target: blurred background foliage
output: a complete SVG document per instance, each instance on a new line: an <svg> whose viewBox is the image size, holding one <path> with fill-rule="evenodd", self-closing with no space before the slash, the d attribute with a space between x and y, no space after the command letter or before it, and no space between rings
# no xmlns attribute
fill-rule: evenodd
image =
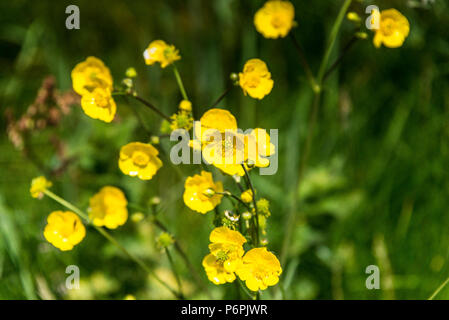
<svg viewBox="0 0 449 320"><path fill-rule="evenodd" d="M70 252L61 252L46 242L42 234L49 212L63 209L50 199L34 200L29 195L29 183L34 176L45 174L54 182L54 191L84 209L88 206L88 198L106 184L122 188L130 202L146 207L151 197L160 197L161 202L156 209L161 220L168 226L206 282L200 261L208 251L208 235L213 226L213 214L201 215L188 210L182 202L183 184L186 177L201 170L197 165L173 166L168 160L169 141L162 142L164 166L151 181L145 182L122 175L117 166L118 149L132 140L149 141L149 136L133 114L139 113L149 131L158 133L161 120L137 103L117 96L118 112L115 123L107 124L85 116L71 91L70 69L90 55L102 58L119 84L129 66L138 70L137 91L167 113L175 112L181 96L171 70L145 66L142 53L151 40L163 39L179 48L183 59L177 64L198 118L229 85L229 73L240 71L247 59L258 57L267 62L275 83L272 93L260 102L245 96L235 87L221 104L235 115L241 128L279 128L279 171L273 176L252 175L258 194L270 200L272 213L267 230L268 247L279 256L285 231L285 220L294 188L312 95L291 39L266 40L255 31L252 20L255 11L263 5L263 0L31 1L0 2L0 104L2 117L0 143L0 299L105 299L122 299L129 293L140 299L171 298L170 294L153 281L90 228L84 241ZM364 8L371 3L383 9L396 8L410 20L411 34L400 49L374 48L370 31L368 40L359 42L347 55L339 69L327 81L321 106L310 159L302 185L295 228L280 286L267 290L261 298L312 299L426 299L448 276L449 208L449 1L378 0L374 1L354 1L351 8L365 19ZM294 1L298 26L292 31L301 43L313 70L318 68L332 24L343 1ZM148 219L138 222L130 221L112 233L132 252L148 261L160 276L176 286L166 256L155 247L155 239L160 232ZM12 131L7 135L8 124L26 113L32 104L39 110L38 92L47 76L54 76L54 92L51 78L43 86L56 97L56 104L66 111L50 119L46 108L21 143ZM178 256L174 254L187 296L200 299L207 297ZM65 286L65 268L72 264L80 266L81 290L67 290ZM67 30L65 9L68 4L78 4L81 14L81 30ZM367 290L365 268L372 264L380 266L382 290ZM206 284L214 298L238 298L235 285L216 286ZM353 24L345 20L332 59L352 36ZM232 187L231 179L214 170L214 176ZM437 298L449 298L448 287Z"/></svg>

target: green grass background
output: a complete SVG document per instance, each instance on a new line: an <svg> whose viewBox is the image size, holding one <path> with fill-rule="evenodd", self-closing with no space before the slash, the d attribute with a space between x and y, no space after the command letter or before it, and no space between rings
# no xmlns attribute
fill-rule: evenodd
<svg viewBox="0 0 449 320"><path fill-rule="evenodd" d="M0 106L2 116L0 142L0 299L45 299L52 298L121 299L128 293L142 299L170 298L170 294L151 280L92 229L88 229L86 238L72 251L63 253L46 243L42 233L49 212L63 208L50 199L34 200L29 193L30 180L42 172L13 147L7 137L4 110L9 106L18 118L33 101L44 77L53 74L61 91L71 89L70 70L89 55L100 57L111 70L117 84L127 68L133 65L138 71L137 90L168 114L174 113L181 98L172 70L144 65L142 53L151 40L163 39L177 47L183 57L178 66L198 118L227 87L230 72L239 72L247 59L258 57L267 62L275 83L272 93L260 102L245 96L235 87L221 104L235 115L241 128L279 128L279 170L275 176L252 176L259 195L270 199L272 213L268 228L269 249L279 255L285 230L285 220L294 186L312 95L290 38L269 41L256 32L252 22L253 14L265 1L230 0L146 1L19 1L0 3ZM365 17L363 8L374 3L382 9L395 7L410 20L411 34L400 49L374 48L371 34L348 53L339 69L326 83L310 158L302 186L294 233L282 279L283 293L275 288L263 293L262 298L311 299L426 299L447 278L449 246L449 1L437 0L428 8L412 6L419 1L380 0L362 3L355 0L351 8ZM32 145L39 159L50 169L59 165L54 149L48 142L53 134L64 140L67 153L77 159L62 174L51 178L54 183L53 191L86 210L88 199L104 185L115 185L124 190L129 201L143 205L153 196L161 197L160 217L170 228L206 281L200 262L208 250L208 235L213 226L213 214L201 215L187 209L182 200L184 178L200 171L200 166L184 165L176 168L164 157L164 166L151 181L142 181L125 176L117 169L118 148L130 141L147 141L149 137L135 118L132 109L136 109L152 132L158 133L160 119L137 103L117 97L119 123L106 124L89 118L76 106L58 127L32 134ZM313 70L318 69L332 25L343 0L294 1L298 26L291 31L301 43ZM155 238L159 232L147 220L138 224L128 221L126 225L111 232L132 252L146 260L163 277L174 284L166 256L155 248ZM205 298L176 254L175 259L189 298ZM66 290L64 269L71 264L80 266L81 290ZM77 4L81 12L81 30L66 30L65 6ZM370 264L380 266L381 290L367 290L365 268ZM207 283L215 298L238 298L234 284L219 287ZM351 36L353 25L345 19L331 61ZM232 187L232 180L214 171L214 176ZM436 297L449 298L449 287ZM163 147L168 150L170 143L164 142Z"/></svg>

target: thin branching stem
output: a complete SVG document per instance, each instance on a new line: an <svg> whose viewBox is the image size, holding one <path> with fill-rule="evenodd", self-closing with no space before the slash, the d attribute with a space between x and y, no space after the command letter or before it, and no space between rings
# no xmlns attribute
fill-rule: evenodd
<svg viewBox="0 0 449 320"><path fill-rule="evenodd" d="M182 79L178 70L175 64L173 62L173 69L175 76L177 82L182 95L184 100L189 100L185 89L184 86Z"/></svg>
<svg viewBox="0 0 449 320"><path fill-rule="evenodd" d="M150 275L158 282L171 292L176 298L183 299L184 297L178 292L172 288L164 281L156 275L154 271L143 261L139 258L130 253L127 249L120 244L111 234L104 229L100 227L91 224L95 229L109 241L126 255L129 259L133 261L138 265L146 272ZM79 215L86 223L90 224L90 220L87 214L69 202L50 191L45 189L44 193L48 196L68 209Z"/></svg>
<svg viewBox="0 0 449 320"><path fill-rule="evenodd" d="M255 246L259 248L260 243L259 228L259 218L256 200L256 197L255 190L252 183L248 172L245 166L245 164L241 164L246 176L247 182L252 192L252 199L255 212L255 223L256 233Z"/></svg>

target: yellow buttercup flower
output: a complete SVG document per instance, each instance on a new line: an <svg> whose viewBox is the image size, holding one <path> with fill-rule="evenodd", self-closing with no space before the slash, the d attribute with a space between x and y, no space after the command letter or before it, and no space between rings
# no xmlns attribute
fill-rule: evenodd
<svg viewBox="0 0 449 320"><path fill-rule="evenodd" d="M235 279L235 272L241 265L242 261L241 259L244 253L243 245L247 240L237 231L232 230L226 227L218 227L213 230L210 235L210 239L211 243L209 247L211 253L204 258L202 263L209 280L215 284L222 284L228 282L233 282Z"/></svg>
<svg viewBox="0 0 449 320"><path fill-rule="evenodd" d="M110 89L108 88L96 87L92 92L88 92L83 95L81 99L81 104L82 108L86 115L94 119L98 119L109 123L114 119L116 112L117 108L115 102L112 97Z"/></svg>
<svg viewBox="0 0 449 320"><path fill-rule="evenodd" d="M269 166L269 161L266 157L270 156L275 153L275 146L270 141L270 137L266 130L260 128L256 128L249 133L246 137L245 143L246 143L245 147L246 149L248 162L250 162L258 167L265 167Z"/></svg>
<svg viewBox="0 0 449 320"><path fill-rule="evenodd" d="M195 175L192 177L188 177L185 182L185 190L183 196L184 203L191 209L198 212L204 214L212 210L220 203L223 195L217 193L223 192L223 186L221 182L214 182L212 176L211 172L202 171L200 175Z"/></svg>
<svg viewBox="0 0 449 320"><path fill-rule="evenodd" d="M202 155L206 162L213 165L229 175L236 175L243 176L245 173L242 167L246 159L245 154L245 138L244 134L232 131L227 131L217 137L220 139L211 142L203 146Z"/></svg>
<svg viewBox="0 0 449 320"><path fill-rule="evenodd" d="M68 211L54 211L47 217L47 224L44 230L44 236L47 241L62 251L72 250L74 246L81 242L85 236L86 232L85 228L80 219L75 213Z"/></svg>
<svg viewBox="0 0 449 320"><path fill-rule="evenodd" d="M373 40L375 47L379 48L382 44L390 48L396 48L402 46L410 31L410 26L407 18L395 9L389 9L379 12L375 10L372 23L376 22L376 19L379 24L379 29L376 30Z"/></svg>
<svg viewBox="0 0 449 320"><path fill-rule="evenodd" d="M162 161L158 157L158 150L151 145L139 142L131 142L121 148L120 152L119 165L120 170L126 175L135 176L143 180L150 180L162 166Z"/></svg>
<svg viewBox="0 0 449 320"><path fill-rule="evenodd" d="M106 67L102 61L96 57L90 56L84 61L78 64L74 68L71 73L72 82L74 91L81 95L83 95L92 92L94 89L99 87L104 88L109 88L111 91L113 87L113 80L108 67Z"/></svg>
<svg viewBox="0 0 449 320"><path fill-rule="evenodd" d="M241 266L237 270L236 272L240 279L245 282L246 286L252 291L265 290L268 286L272 286L278 283L280 274L283 272L279 261L276 257L264 247L262 248L255 248L248 251L243 257Z"/></svg>
<svg viewBox="0 0 449 320"><path fill-rule="evenodd" d="M90 198L90 205L88 209L89 219L91 219L94 225L99 226L104 226L110 229L114 229L124 224L127 220L128 216L127 203L128 203L123 192L118 188L110 186L105 186L96 194Z"/></svg>
<svg viewBox="0 0 449 320"><path fill-rule="evenodd" d="M251 189L249 189L241 193L241 198L243 202L248 203L252 202L253 198L253 194Z"/></svg>
<svg viewBox="0 0 449 320"><path fill-rule="evenodd" d="M32 180L30 190L31 196L34 198L39 198L39 199L43 197L43 193L46 189L51 187L52 183L49 181L43 176L40 176L33 179Z"/></svg>
<svg viewBox="0 0 449 320"><path fill-rule="evenodd" d="M260 33L266 38L277 38L286 36L294 25L294 7L289 1L283 1L273 0L271 1L267 1L262 8L257 11L254 17L254 23L257 30Z"/></svg>
<svg viewBox="0 0 449 320"><path fill-rule="evenodd" d="M243 69L243 73L239 73L239 84L243 91L245 95L247 94L256 99L261 99L270 93L273 87L274 82L271 78L271 74L268 70L266 63L259 59L249 59L245 64Z"/></svg>
<svg viewBox="0 0 449 320"><path fill-rule="evenodd" d="M155 40L150 43L148 47L143 54L145 61L146 65L151 65L157 62L159 62L164 69L167 66L180 59L179 51L172 45L168 45L165 41L161 40Z"/></svg>

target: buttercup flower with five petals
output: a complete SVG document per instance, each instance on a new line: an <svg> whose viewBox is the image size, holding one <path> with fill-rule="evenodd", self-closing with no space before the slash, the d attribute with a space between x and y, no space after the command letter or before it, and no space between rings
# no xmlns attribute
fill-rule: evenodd
<svg viewBox="0 0 449 320"><path fill-rule="evenodd" d="M228 282L233 282L235 279L235 273L242 263L241 259L244 253L243 245L247 240L237 231L232 230L226 227L217 227L211 232L210 237L211 243L209 247L211 253L203 259L203 267L204 267L209 280L215 284L222 284Z"/></svg>
<svg viewBox="0 0 449 320"><path fill-rule="evenodd" d="M271 74L268 70L266 63L259 59L249 59L245 64L242 73L239 73L239 84L243 91L245 95L247 94L254 98L259 100L263 98L270 93L273 88L274 82L271 78Z"/></svg>
<svg viewBox="0 0 449 320"><path fill-rule="evenodd" d="M39 177L34 178L31 183L30 192L32 197L41 199L43 197L43 193L46 189L51 187L52 183L49 181L43 176L39 176Z"/></svg>
<svg viewBox="0 0 449 320"><path fill-rule="evenodd" d="M85 236L86 232L85 228L80 219L75 213L68 211L54 211L47 217L47 224L44 230L44 238L54 246L62 251L72 250L74 246L81 242Z"/></svg>
<svg viewBox="0 0 449 320"><path fill-rule="evenodd" d="M110 122L114 119L117 109L116 104L112 97L110 89L108 88L97 87L91 92L86 93L82 96L81 100L81 104L82 108L86 115L94 119L101 120L105 122Z"/></svg>
<svg viewBox="0 0 449 320"><path fill-rule="evenodd" d="M183 195L183 199L186 206L193 210L198 212L204 214L212 210L220 203L223 196L219 193L223 192L223 186L221 182L214 182L212 176L211 172L202 171L200 176L196 174L192 177L188 177L185 182L185 190Z"/></svg>
<svg viewBox="0 0 449 320"><path fill-rule="evenodd" d="M113 79L111 75L108 67L106 67L102 61L96 57L90 56L84 61L78 64L74 68L71 73L72 82L74 91L81 95L84 95L91 92L96 88L109 88L111 91L113 88Z"/></svg>
<svg viewBox="0 0 449 320"><path fill-rule="evenodd" d="M153 40L149 45L143 54L145 61L146 65L152 65L158 61L163 69L167 66L180 59L179 51L172 45L167 44L164 40Z"/></svg>
<svg viewBox="0 0 449 320"><path fill-rule="evenodd" d="M159 151L151 145L139 142L131 142L121 148L120 152L119 165L120 170L126 175L135 176L143 180L150 180L162 166L162 161L158 157Z"/></svg>
<svg viewBox="0 0 449 320"><path fill-rule="evenodd" d="M271 0L266 2L262 8L257 11L254 17L254 23L257 30L260 33L266 38L277 38L286 36L294 25L294 6L288 1Z"/></svg>
<svg viewBox="0 0 449 320"><path fill-rule="evenodd" d="M244 280L246 285L251 291L265 290L268 286L272 286L278 283L280 274L282 273L282 269L280 265L279 261L275 255L267 250L264 246L261 248L254 248L248 251L243 257L241 266L237 269L236 273L243 282Z"/></svg>
<svg viewBox="0 0 449 320"><path fill-rule="evenodd" d="M114 229L122 225L126 222L128 217L127 202L125 195L120 189L112 186L105 186L96 194L90 198L90 205L88 209L89 219L91 219L93 224L97 226L104 226L110 229Z"/></svg>
<svg viewBox="0 0 449 320"><path fill-rule="evenodd" d="M375 31L375 35L373 41L375 47L379 48L382 44L390 48L397 48L402 46L410 31L410 26L407 18L395 9L387 9L389 10L384 10L379 13L378 11L374 11L372 22L373 25L377 24L378 21L379 28Z"/></svg>

